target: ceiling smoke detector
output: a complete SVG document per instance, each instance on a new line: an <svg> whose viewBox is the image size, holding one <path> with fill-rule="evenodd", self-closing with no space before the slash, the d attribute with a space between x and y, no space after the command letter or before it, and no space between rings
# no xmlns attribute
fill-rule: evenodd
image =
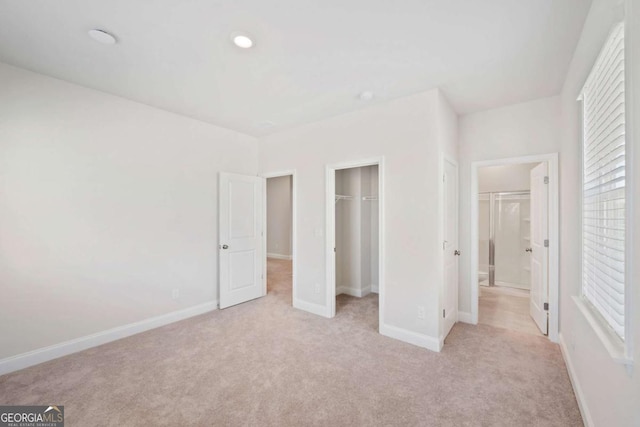
<svg viewBox="0 0 640 427"><path fill-rule="evenodd" d="M91 29L93 30L88 31L88 35L94 40L100 43L105 44L111 45L116 43L116 37L111 34L103 30L95 29Z"/></svg>

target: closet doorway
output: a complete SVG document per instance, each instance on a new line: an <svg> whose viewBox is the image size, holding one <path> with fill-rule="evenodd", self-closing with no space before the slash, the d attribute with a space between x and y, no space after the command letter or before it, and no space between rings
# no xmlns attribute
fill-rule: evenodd
<svg viewBox="0 0 640 427"><path fill-rule="evenodd" d="M327 255L327 303L330 318L344 311L361 323L371 325L378 329L383 317L384 297L383 268L384 263L383 244L383 160L381 159L327 166L327 225L326 229Z"/></svg>

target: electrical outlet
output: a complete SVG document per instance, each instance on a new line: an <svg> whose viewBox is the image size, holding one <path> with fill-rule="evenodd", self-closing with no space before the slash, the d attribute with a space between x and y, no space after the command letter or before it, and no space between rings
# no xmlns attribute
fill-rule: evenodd
<svg viewBox="0 0 640 427"><path fill-rule="evenodd" d="M178 288L172 290L172 299L176 300L177 299L179 298L180 292Z"/></svg>
<svg viewBox="0 0 640 427"><path fill-rule="evenodd" d="M418 313L417 315L418 319L424 320L426 316L425 307L423 306L418 306Z"/></svg>

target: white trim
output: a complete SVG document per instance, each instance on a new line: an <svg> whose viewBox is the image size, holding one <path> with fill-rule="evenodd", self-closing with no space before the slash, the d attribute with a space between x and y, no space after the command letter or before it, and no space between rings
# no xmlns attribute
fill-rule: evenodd
<svg viewBox="0 0 640 427"><path fill-rule="evenodd" d="M549 321L548 339L553 342L558 342L559 326L559 193L559 177L558 153L535 155L493 160L471 162L471 245L470 269L471 287L471 306L472 324L478 324L478 299L479 295L478 270L478 247L477 243L479 234L478 227L478 169L482 167L542 162L548 162L549 186L549 216L548 220L549 252L549 281L548 285Z"/></svg>
<svg viewBox="0 0 640 427"><path fill-rule="evenodd" d="M265 231L263 239L263 244L265 256L264 265L264 293L266 296L266 283L267 279L266 262L266 258L270 256L266 250L267 235L266 228L267 221L266 216L266 179L285 176L291 176L291 195L292 210L291 214L292 218L292 242L291 255L288 259L292 260L292 301L295 303L297 292L297 273L298 269L297 264L298 257L297 256L297 193L297 173L295 169L281 171L264 173L259 175L265 179L265 185L264 198L265 202L264 227Z"/></svg>
<svg viewBox="0 0 640 427"><path fill-rule="evenodd" d="M477 320L476 322L473 321L473 317L471 313L458 311L458 321L463 323L472 324L477 324Z"/></svg>
<svg viewBox="0 0 640 427"><path fill-rule="evenodd" d="M325 299L328 309L329 317L335 317L336 290L335 275L335 258L334 254L335 240L335 171L337 170L378 165L378 180L379 238L378 242L379 252L378 273L379 315L379 329L381 330L384 322L385 296L385 229L384 206L384 185L385 179L384 156L379 157L326 165L325 170L326 177L325 186L326 197L325 206L326 210L325 215L326 222L325 229L326 246L325 250L326 268L326 292Z"/></svg>
<svg viewBox="0 0 640 427"><path fill-rule="evenodd" d="M272 253L267 253L267 258L279 259L284 260L292 260L292 255L288 255Z"/></svg>
<svg viewBox="0 0 640 427"><path fill-rule="evenodd" d="M336 286L336 295L344 294L360 298L367 295L371 293L372 291L370 286L363 288L359 288L344 286Z"/></svg>
<svg viewBox="0 0 640 427"><path fill-rule="evenodd" d="M218 302L214 301L168 313L118 327L35 350L0 360L0 375L2 375L42 363L114 341L189 318L216 310Z"/></svg>
<svg viewBox="0 0 640 427"><path fill-rule="evenodd" d="M308 302L298 299L294 297L293 300L293 307L313 314L328 318L332 317L328 311L327 307L323 305Z"/></svg>
<svg viewBox="0 0 640 427"><path fill-rule="evenodd" d="M592 427L594 424L583 392L579 382L570 355L566 342L562 333L559 333L559 342L562 355L566 365L571 383L575 394L579 409L581 413L583 421L586 427Z"/></svg>
<svg viewBox="0 0 640 427"><path fill-rule="evenodd" d="M379 293L379 286L376 284L371 284L370 287L372 293Z"/></svg>
<svg viewBox="0 0 640 427"><path fill-rule="evenodd" d="M392 338L436 352L440 352L443 346L443 337L433 337L390 325L382 323L381 322L379 330L380 334Z"/></svg>

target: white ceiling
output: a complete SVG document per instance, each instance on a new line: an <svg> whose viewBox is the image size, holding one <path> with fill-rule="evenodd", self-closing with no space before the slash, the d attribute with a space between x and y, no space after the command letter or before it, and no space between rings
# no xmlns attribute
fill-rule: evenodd
<svg viewBox="0 0 640 427"><path fill-rule="evenodd" d="M152 0L0 0L0 61L250 134L260 135L364 107L375 103L441 86L459 114L555 95L559 92L591 0ZM229 35L235 31L246 31L255 37L256 46L244 52L231 44ZM100 45L88 37L87 31L94 28L107 30L119 38L117 45ZM358 94L366 89L375 92L375 99L369 103L358 100ZM268 120L276 126L266 129L260 125Z"/></svg>

